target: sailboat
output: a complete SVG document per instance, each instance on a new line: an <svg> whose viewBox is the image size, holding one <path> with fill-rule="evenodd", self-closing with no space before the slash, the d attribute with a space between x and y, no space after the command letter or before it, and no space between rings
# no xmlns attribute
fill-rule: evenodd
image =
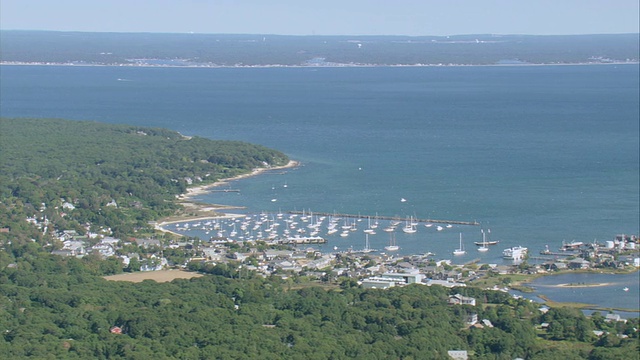
<svg viewBox="0 0 640 360"><path fill-rule="evenodd" d="M385 250L388 251L395 251L399 250L399 246L396 245L395 234L393 233L391 233L389 245L384 247Z"/></svg>
<svg viewBox="0 0 640 360"><path fill-rule="evenodd" d="M405 227L403 227L402 231L405 233L414 233L417 231L415 226L413 224L413 220L411 217L411 219L406 221L406 223Z"/></svg>
<svg viewBox="0 0 640 360"><path fill-rule="evenodd" d="M462 255L466 254L466 251L464 249L462 241L462 233L460 233L460 243L459 248L453 251L453 255Z"/></svg>
<svg viewBox="0 0 640 360"><path fill-rule="evenodd" d="M352 252L354 253L366 253L375 252L376 250L370 248L368 234L366 234L365 241L365 246L362 250L358 250Z"/></svg>
<svg viewBox="0 0 640 360"><path fill-rule="evenodd" d="M486 247L490 245L495 245L499 243L499 241L490 241L492 240L487 241L483 236L483 241L481 242L475 242L474 244L478 246L482 246ZM488 229L487 233L490 234L490 229Z"/></svg>
<svg viewBox="0 0 640 360"><path fill-rule="evenodd" d="M483 229L481 229L483 239L482 244L481 246L476 249L480 252L485 252L489 250L486 243L486 237L485 233Z"/></svg>

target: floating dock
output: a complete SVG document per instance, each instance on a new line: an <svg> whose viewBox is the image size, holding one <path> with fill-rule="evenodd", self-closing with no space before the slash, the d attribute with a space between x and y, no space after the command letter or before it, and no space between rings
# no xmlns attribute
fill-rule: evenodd
<svg viewBox="0 0 640 360"><path fill-rule="evenodd" d="M392 216L383 216L377 215L373 216L365 215L357 214L359 215L351 214L330 213L314 212L290 211L287 213L296 215L311 214L321 216L331 217L350 218L358 218L363 219L370 218L379 220L400 221L406 221L407 218ZM473 221L444 220L432 219L426 219L412 218L412 220L423 223L446 224L458 225L475 226L479 226L480 223Z"/></svg>

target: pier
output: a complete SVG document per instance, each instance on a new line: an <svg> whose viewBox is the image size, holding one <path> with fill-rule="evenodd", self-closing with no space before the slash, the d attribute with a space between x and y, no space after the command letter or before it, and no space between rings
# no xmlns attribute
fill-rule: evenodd
<svg viewBox="0 0 640 360"><path fill-rule="evenodd" d="M323 244L327 242L325 238L315 236L309 237L303 237L295 236L293 237L289 237L281 241L281 243L286 244Z"/></svg>
<svg viewBox="0 0 640 360"><path fill-rule="evenodd" d="M330 217L351 218L359 218L364 219L369 218L381 220L398 221L405 221L408 219L403 217L391 216L383 216L377 215L373 216L367 215L363 215L332 213L313 212L312 214L314 215ZM446 224L458 225L475 226L479 226L480 223L473 221L444 220L432 219L426 219L412 218L412 220L423 223ZM287 213L292 214L300 215L308 213L301 211L290 211Z"/></svg>

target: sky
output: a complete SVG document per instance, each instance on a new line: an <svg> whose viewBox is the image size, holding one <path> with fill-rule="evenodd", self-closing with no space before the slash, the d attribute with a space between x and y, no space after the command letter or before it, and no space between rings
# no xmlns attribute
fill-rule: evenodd
<svg viewBox="0 0 640 360"><path fill-rule="evenodd" d="M432 35L436 36L470 34L513 34L546 35L632 33L640 33L640 1L636 0L310 0L54 0L0 0L0 30L35 30L113 32L138 32L240 34L317 35L404 35L415 36Z"/></svg>

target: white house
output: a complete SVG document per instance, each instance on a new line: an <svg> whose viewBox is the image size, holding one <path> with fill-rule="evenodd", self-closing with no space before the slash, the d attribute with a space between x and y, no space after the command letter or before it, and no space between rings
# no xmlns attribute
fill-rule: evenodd
<svg viewBox="0 0 640 360"><path fill-rule="evenodd" d="M476 304L476 299L472 297L466 297L460 294L455 294L457 295L450 295L448 299L448 303L454 305L468 305L475 306Z"/></svg>

